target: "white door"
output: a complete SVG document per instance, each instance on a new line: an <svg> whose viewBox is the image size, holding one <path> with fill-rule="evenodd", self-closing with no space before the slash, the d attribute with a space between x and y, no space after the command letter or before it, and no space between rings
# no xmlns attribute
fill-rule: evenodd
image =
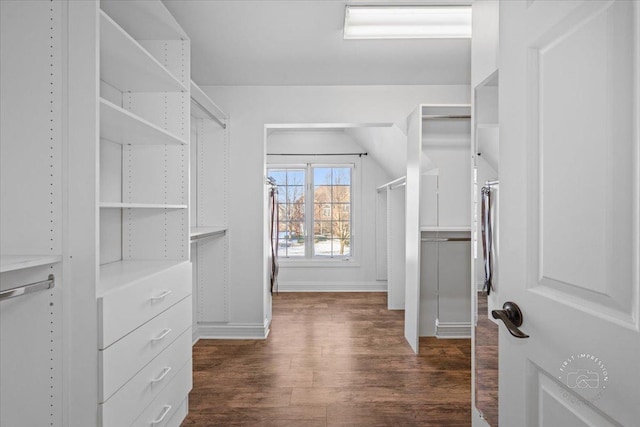
<svg viewBox="0 0 640 427"><path fill-rule="evenodd" d="M406 232L406 248L405 255L406 259L405 286L405 337L414 351L418 354L419 348L419 319L420 297L420 180L420 170L422 151L422 109L420 105L407 119L407 167L405 199L406 203L406 220L405 224Z"/></svg>
<svg viewBox="0 0 640 427"><path fill-rule="evenodd" d="M521 340L510 335L505 327L500 327L500 425L504 427L537 426L560 427L589 426L640 426L639 235L640 223L639 200L640 1L500 1L500 210L501 302L512 301L520 305L524 320L521 329L531 337Z"/></svg>

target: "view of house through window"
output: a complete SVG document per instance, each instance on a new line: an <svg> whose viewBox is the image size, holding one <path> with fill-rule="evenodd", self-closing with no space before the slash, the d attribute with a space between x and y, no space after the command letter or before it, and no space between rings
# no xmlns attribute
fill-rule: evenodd
<svg viewBox="0 0 640 427"><path fill-rule="evenodd" d="M280 257L314 257L347 258L351 256L351 232L352 228L351 205L351 197L352 167L344 165L332 166L308 164L304 166L268 168L268 176L273 177L278 185L278 194L279 244L278 253ZM313 189L311 196L308 189Z"/></svg>

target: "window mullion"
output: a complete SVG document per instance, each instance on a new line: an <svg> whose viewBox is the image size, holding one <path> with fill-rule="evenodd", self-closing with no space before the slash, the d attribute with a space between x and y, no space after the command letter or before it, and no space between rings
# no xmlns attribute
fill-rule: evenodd
<svg viewBox="0 0 640 427"><path fill-rule="evenodd" d="M305 245L305 257L311 259L314 255L313 241L314 233L314 217L313 194L314 196L313 187L313 180L312 165L308 162L306 176L307 176L306 189L307 193L305 197L305 226L306 230Z"/></svg>

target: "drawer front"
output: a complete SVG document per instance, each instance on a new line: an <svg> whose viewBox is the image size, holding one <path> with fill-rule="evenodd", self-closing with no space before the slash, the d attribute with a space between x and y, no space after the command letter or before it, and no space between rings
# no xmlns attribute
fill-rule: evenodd
<svg viewBox="0 0 640 427"><path fill-rule="evenodd" d="M98 307L100 323L99 328L99 349L105 349L127 334L192 293L192 265L189 261L133 283L130 285L104 295L98 299Z"/></svg>
<svg viewBox="0 0 640 427"><path fill-rule="evenodd" d="M177 374L175 378L162 390L158 396L141 414L130 427L173 427L171 423L175 423L177 412L181 411L184 406L184 402L188 395L192 387L192 365L190 360Z"/></svg>
<svg viewBox="0 0 640 427"><path fill-rule="evenodd" d="M99 351L100 376L101 382L99 389L100 404L104 402L174 341L186 330L191 326L192 318L192 306L191 295L120 340L109 348Z"/></svg>
<svg viewBox="0 0 640 427"><path fill-rule="evenodd" d="M192 344L190 327L165 350L154 359L110 398L100 406L101 418L103 427L114 427L129 426L139 416L142 409L147 407L153 400L176 375L179 371L191 358Z"/></svg>

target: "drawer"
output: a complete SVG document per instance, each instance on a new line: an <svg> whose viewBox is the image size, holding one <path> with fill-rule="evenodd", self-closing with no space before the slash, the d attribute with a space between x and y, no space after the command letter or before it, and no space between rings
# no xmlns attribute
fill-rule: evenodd
<svg viewBox="0 0 640 427"><path fill-rule="evenodd" d="M98 352L100 369L99 403L105 402L121 387L165 349L192 325L192 306L191 295L123 338L108 348Z"/></svg>
<svg viewBox="0 0 640 427"><path fill-rule="evenodd" d="M98 297L99 339L99 349L105 349L124 336L192 293L192 264L188 262L172 265L172 266L149 275L142 275L126 285L114 289Z"/></svg>
<svg viewBox="0 0 640 427"><path fill-rule="evenodd" d="M190 360L177 374L173 380L162 390L158 396L141 414L130 427L174 427L175 421L182 421L177 413L184 410L184 403L192 387L192 365ZM180 424L175 424L176 427Z"/></svg>
<svg viewBox="0 0 640 427"><path fill-rule="evenodd" d="M129 426L139 416L142 409L147 407L153 400L176 375L183 366L191 359L192 345L191 328L188 328L165 350L155 358L110 398L99 407L103 427L114 427Z"/></svg>

